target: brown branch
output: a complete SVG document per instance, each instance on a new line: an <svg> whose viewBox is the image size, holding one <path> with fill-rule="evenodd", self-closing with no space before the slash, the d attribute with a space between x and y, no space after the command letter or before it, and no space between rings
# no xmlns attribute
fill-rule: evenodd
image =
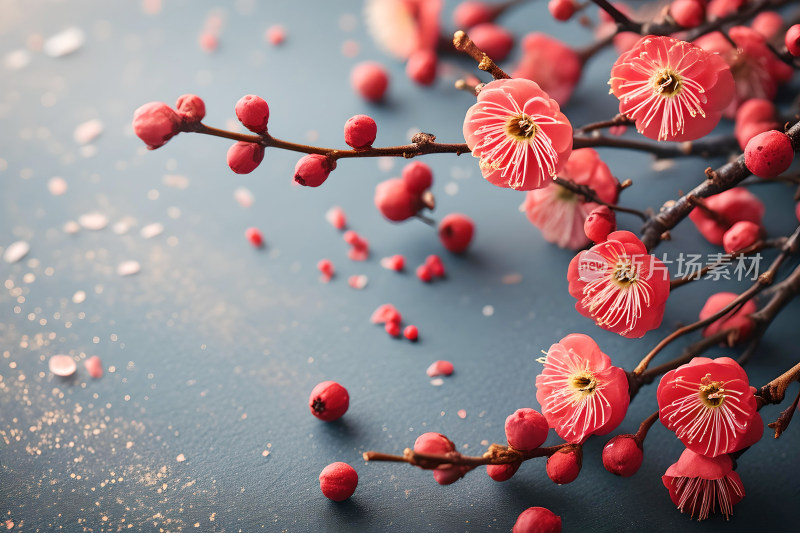
<svg viewBox="0 0 800 533"><path fill-rule="evenodd" d="M659 158L673 158L690 156L709 157L729 155L738 149L738 144L733 136L714 137L701 140L677 143L643 141L636 139L613 138L600 135L584 135L578 134L573 137L573 149L592 147L603 147L629 149L650 153Z"/></svg>
<svg viewBox="0 0 800 533"><path fill-rule="evenodd" d="M636 123L621 112L611 119L587 124L574 130L576 134L581 135L597 130L622 125L628 125Z"/></svg>
<svg viewBox="0 0 800 533"><path fill-rule="evenodd" d="M774 430L774 438L776 439L780 437L782 433L786 430L791 421L800 401L800 390L791 405L781 412L781 413L777 420L768 424L768 426Z"/></svg>
<svg viewBox="0 0 800 533"><path fill-rule="evenodd" d="M405 449L403 455L395 455L372 451L363 452L364 461L377 461L404 462L425 469L434 469L446 466L464 466L473 468L483 465L496 465L520 462L539 457L548 457L570 444L564 444L527 451L520 451L505 445L495 444L490 445L487 451L481 456L466 456L456 452L441 455L420 453L410 448Z"/></svg>
<svg viewBox="0 0 800 533"><path fill-rule="evenodd" d="M502 79L510 79L510 76L505 72L486 54L477 47L464 31L460 30L455 32L453 39L453 43L456 49L467 54L478 62L478 68L491 74L495 80Z"/></svg>
<svg viewBox="0 0 800 533"><path fill-rule="evenodd" d="M759 389L756 393L757 404L759 409L765 405L772 404L778 404L783 401L787 388L792 382L800 380L800 363L797 364L780 376L771 381Z"/></svg>
<svg viewBox="0 0 800 533"><path fill-rule="evenodd" d="M734 187L751 174L744 164L744 156L742 155L734 161L726 164L713 171L709 177L696 187L646 222L642 230L642 241L648 250L652 250L662 239L662 235L667 231L673 228L689 214L694 207L690 200L691 197L700 198L707 198ZM796 123L787 132L796 152L800 146L800 123Z"/></svg>
<svg viewBox="0 0 800 533"><path fill-rule="evenodd" d="M648 214L633 208L629 208L606 202L599 198L594 190L590 186L579 184L567 179L559 177L555 177L554 182L558 185L563 187L579 195L583 196L586 200L606 206L615 211L627 213L635 215L645 221L648 219Z"/></svg>
<svg viewBox="0 0 800 533"><path fill-rule="evenodd" d="M707 265L695 274L687 275L680 278L672 279L670 283L670 291L696 280L700 279L708 273L716 268L741 256L759 252L765 249L774 247L779 248L783 246L788 238L782 237L780 238L766 241L760 240L753 244L738 251L723 255L719 261Z"/></svg>

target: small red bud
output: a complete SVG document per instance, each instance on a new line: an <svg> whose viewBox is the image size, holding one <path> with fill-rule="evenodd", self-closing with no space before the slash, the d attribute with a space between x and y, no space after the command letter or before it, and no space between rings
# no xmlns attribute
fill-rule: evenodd
<svg viewBox="0 0 800 533"><path fill-rule="evenodd" d="M551 0L548 4L548 9L550 13L556 20L564 22L570 19L576 11L576 6L573 0Z"/></svg>
<svg viewBox="0 0 800 533"><path fill-rule="evenodd" d="M584 229L585 233L589 239L596 243L605 242L609 234L616 230L616 215L608 206L602 205L593 210L586 219L584 225Z"/></svg>
<svg viewBox="0 0 800 533"><path fill-rule="evenodd" d="M695 28L704 22L706 17L706 0L674 0L670 6L669 11L673 19L681 26L685 28Z"/></svg>
<svg viewBox="0 0 800 533"><path fill-rule="evenodd" d="M414 52L410 55L406 65L406 73L409 78L420 85L425 86L429 86L433 84L436 78L438 61L435 51L427 49L421 49Z"/></svg>
<svg viewBox="0 0 800 533"><path fill-rule="evenodd" d="M788 29L785 36L785 44L789 52L792 56L796 57L800 56L800 24L795 24Z"/></svg>
<svg viewBox="0 0 800 533"><path fill-rule="evenodd" d="M350 79L351 85L355 91L368 101L377 102L383 99L389 83L389 78L385 69L380 63L374 62L362 62L354 67L351 73Z"/></svg>
<svg viewBox="0 0 800 533"><path fill-rule="evenodd" d="M750 172L759 177L767 179L776 177L785 171L790 167L794 157L794 152L791 141L786 134L776 130L771 130L755 136L748 142L744 152L745 165Z"/></svg>
<svg viewBox="0 0 800 533"><path fill-rule="evenodd" d="M269 107L266 101L261 97L254 95L245 95L237 103L235 107L235 112L237 117L246 128L256 133L261 133L266 131L269 117Z"/></svg>
<svg viewBox="0 0 800 533"><path fill-rule="evenodd" d="M294 181L304 186L313 187L318 187L327 179L331 171L336 168L336 161L320 154L308 154L300 159L295 166Z"/></svg>
<svg viewBox="0 0 800 533"><path fill-rule="evenodd" d="M551 480L558 484L566 484L575 480L580 472L582 464L582 447L575 445L570 445L560 449L549 458L546 465L546 471Z"/></svg>
<svg viewBox="0 0 800 533"><path fill-rule="evenodd" d="M628 477L633 475L640 469L643 459L643 450L640 444L634 435L628 434L614 436L605 446L602 453L602 459L604 467L611 473L624 477Z"/></svg>
<svg viewBox="0 0 800 533"><path fill-rule="evenodd" d="M440 239L445 248L453 253L462 253L468 249L474 234L474 221L465 215L456 213L452 213L444 217L439 224L438 231Z"/></svg>
<svg viewBox="0 0 800 533"><path fill-rule="evenodd" d="M199 96L192 94L186 94L179 97L176 103L176 109L179 116L188 123L198 123L204 118L206 113L204 101Z"/></svg>
<svg viewBox="0 0 800 533"><path fill-rule="evenodd" d="M341 385L333 381L324 381L315 386L310 395L309 402L310 411L313 415L321 420L328 422L336 420L345 414L349 406L349 395L347 390Z"/></svg>
<svg viewBox="0 0 800 533"><path fill-rule="evenodd" d="M375 190L374 203L384 217L392 221L397 222L403 221L417 214L421 206L416 196L408 190L403 179L399 178L394 178L383 181L377 185Z"/></svg>
<svg viewBox="0 0 800 533"><path fill-rule="evenodd" d="M486 471L490 478L498 482L504 482L511 478L521 466L521 462L517 461L517 462L494 465L486 465Z"/></svg>
<svg viewBox="0 0 800 533"><path fill-rule="evenodd" d="M239 141L230 147L227 153L227 162L232 171L238 174L247 174L256 169L263 160L265 151L261 144Z"/></svg>
<svg viewBox="0 0 800 533"><path fill-rule="evenodd" d="M347 120L344 127L344 134L345 142L350 146L354 148L363 148L371 146L375 140L377 132L377 126L375 122L370 116L363 115L356 115Z"/></svg>
<svg viewBox="0 0 800 533"><path fill-rule="evenodd" d="M414 195L420 195L432 186L433 178L433 173L431 169L426 163L419 161L415 161L405 166L402 171L401 176L407 190Z"/></svg>
<svg viewBox="0 0 800 533"><path fill-rule="evenodd" d="M531 408L522 408L507 417L505 423L505 431L507 440L510 446L521 451L528 451L537 448L545 442L549 430L549 426L544 416L537 411Z"/></svg>
<svg viewBox="0 0 800 533"><path fill-rule="evenodd" d="M755 243L761 237L762 229L760 225L749 221L739 221L726 231L723 236L723 245L726 253L732 253L736 251L741 250Z"/></svg>
<svg viewBox="0 0 800 533"><path fill-rule="evenodd" d="M147 145L148 149L152 150L164 145L167 141L180 132L180 116L166 104L162 102L150 102L141 106L134 112L133 121L133 129L136 135Z"/></svg>

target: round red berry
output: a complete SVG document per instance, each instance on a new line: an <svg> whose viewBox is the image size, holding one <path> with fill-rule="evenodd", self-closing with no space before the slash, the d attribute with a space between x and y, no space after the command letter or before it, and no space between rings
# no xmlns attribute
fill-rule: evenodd
<svg viewBox="0 0 800 533"><path fill-rule="evenodd" d="M390 336L394 337L398 337L401 332L401 328L399 322L394 320L385 322L385 330Z"/></svg>
<svg viewBox="0 0 800 533"><path fill-rule="evenodd" d="M545 442L549 430L549 426L546 419L542 414L535 410L530 408L522 408L507 417L505 424L505 431L507 440L510 446L521 451L528 451L537 448Z"/></svg>
<svg viewBox="0 0 800 533"><path fill-rule="evenodd" d="M432 186L433 178L433 173L431 169L426 163L419 161L414 161L405 166L402 171L401 176L407 190L414 195L420 195Z"/></svg>
<svg viewBox="0 0 800 533"><path fill-rule="evenodd" d="M403 329L403 334L408 340L415 341L418 339L418 328L413 325L408 325Z"/></svg>
<svg viewBox="0 0 800 533"><path fill-rule="evenodd" d="M383 99L389 83L389 77L386 70L380 63L374 62L362 62L355 66L351 72L350 80L352 88L368 101L377 102Z"/></svg>
<svg viewBox="0 0 800 533"><path fill-rule="evenodd" d="M427 265L423 264L416 268L415 272L418 278L422 281L426 283L432 281L433 275L430 268Z"/></svg>
<svg viewBox="0 0 800 533"><path fill-rule="evenodd" d="M406 65L406 73L409 78L415 82L423 86L427 86L432 85L436 78L438 61L435 51L427 49L421 49L414 52L410 55Z"/></svg>
<svg viewBox="0 0 800 533"><path fill-rule="evenodd" d="M384 217L392 221L399 222L416 215L419 210L421 205L416 196L407 190L404 180L400 178L394 178L383 181L377 185L375 190L374 203Z"/></svg>
<svg viewBox="0 0 800 533"><path fill-rule="evenodd" d="M311 187L317 187L324 183L330 174L336 167L336 161L320 154L308 154L300 159L295 165L294 181L301 185Z"/></svg>
<svg viewBox="0 0 800 533"><path fill-rule="evenodd" d="M163 145L176 134L180 132L180 124L181 120L177 113L166 104L162 102L151 102L141 106L134 111L133 122L133 129L135 133L147 146L150 150L158 148Z"/></svg>
<svg viewBox="0 0 800 533"><path fill-rule="evenodd" d="M575 480L580 472L582 464L582 451L580 447L572 445L560 449L547 459L546 470L547 474L554 483L561 484L566 484Z"/></svg>
<svg viewBox="0 0 800 533"><path fill-rule="evenodd" d="M331 500L339 502L347 499L351 497L355 491L358 483L358 476L356 470L348 464L343 462L336 462L329 465L323 469L319 476L320 488L324 496Z"/></svg>
<svg viewBox="0 0 800 533"><path fill-rule="evenodd" d="M584 222L584 232L589 239L596 243L605 242L609 234L616 230L616 217L614 212L607 206L601 205L593 210Z"/></svg>
<svg viewBox="0 0 800 533"><path fill-rule="evenodd" d="M349 406L349 395L347 390L343 386L336 382L332 381L324 381L315 386L311 393L309 400L309 405L311 413L316 417L324 421L328 422L336 420L345 414Z"/></svg>
<svg viewBox="0 0 800 533"><path fill-rule="evenodd" d="M432 276L437 277L444 277L446 273L445 268L439 255L431 254L426 259L424 264L429 270Z"/></svg>
<svg viewBox="0 0 800 533"><path fill-rule="evenodd" d="M785 171L790 167L794 157L794 152L791 141L787 135L777 130L771 130L755 136L747 143L744 155L745 165L750 172L759 177L767 179L776 177Z"/></svg>
<svg viewBox="0 0 800 533"><path fill-rule="evenodd" d="M344 134L345 142L350 146L354 148L363 148L371 146L375 140L377 132L377 126L375 122L370 116L363 115L356 115L348 119L344 127Z"/></svg>
<svg viewBox="0 0 800 533"><path fill-rule="evenodd" d="M795 24L788 29L785 36L785 44L789 52L792 56L796 57L800 56L800 24Z"/></svg>
<svg viewBox="0 0 800 533"><path fill-rule="evenodd" d="M569 20L574 14L576 10L576 6L573 0L551 0L548 4L548 9L550 13L556 20L563 21Z"/></svg>
<svg viewBox="0 0 800 533"><path fill-rule="evenodd" d="M261 232L258 228L254 227L250 227L245 231L245 235L248 240L254 247L258 248L262 247L264 243L263 236Z"/></svg>
<svg viewBox="0 0 800 533"><path fill-rule="evenodd" d="M562 522L560 517L548 509L541 507L530 507L521 513L518 518L512 529L512 533L560 533L562 529Z"/></svg>
<svg viewBox="0 0 800 533"><path fill-rule="evenodd" d="M192 123L196 123L202 121L206 113L204 101L199 96L192 94L186 94L179 97L176 103L176 109L179 116L186 121Z"/></svg>
<svg viewBox="0 0 800 533"><path fill-rule="evenodd" d="M605 446L602 453L602 459L604 467L610 472L622 477L628 477L634 475L639 469L643 461L643 450L640 444L634 435L627 434L614 436Z"/></svg>
<svg viewBox="0 0 800 533"><path fill-rule="evenodd" d="M517 461L517 462L494 465L487 465L486 468L487 473L492 480L499 482L504 482L511 478L517 471L521 465L521 462Z"/></svg>
<svg viewBox="0 0 800 533"><path fill-rule="evenodd" d="M474 222L468 217L462 214L453 213L444 217L440 223L438 229L440 240L447 250L454 253L463 253L469 246L473 237L474 231Z"/></svg>
<svg viewBox="0 0 800 533"><path fill-rule="evenodd" d="M247 129L256 133L261 133L266 131L269 117L269 107L266 101L260 97L255 95L245 95L237 103L235 107L236 116Z"/></svg>
<svg viewBox="0 0 800 533"><path fill-rule="evenodd" d="M238 174L248 174L257 168L262 161L265 153L264 147L259 144L240 141L230 147L227 153L227 162L232 171Z"/></svg>

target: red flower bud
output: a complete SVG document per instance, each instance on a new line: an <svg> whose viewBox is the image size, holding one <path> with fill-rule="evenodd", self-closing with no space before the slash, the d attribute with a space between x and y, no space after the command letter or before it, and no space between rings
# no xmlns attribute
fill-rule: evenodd
<svg viewBox="0 0 800 533"><path fill-rule="evenodd" d="M204 101L199 96L192 94L186 94L179 97L176 103L176 109L179 116L185 121L191 123L198 123L204 118L206 113Z"/></svg>
<svg viewBox="0 0 800 533"><path fill-rule="evenodd" d="M393 178L382 182L377 185L375 191L374 203L383 215L383 216L392 221L399 222L407 219L417 214L422 205L418 200L418 196L410 192L407 188L403 179L399 178Z"/></svg>
<svg viewBox="0 0 800 533"><path fill-rule="evenodd" d="M580 472L582 464L582 446L570 445L560 449L549 458L546 465L547 474L554 483L561 484L566 484L575 480Z"/></svg>
<svg viewBox="0 0 800 533"><path fill-rule="evenodd" d="M259 144L240 141L230 147L227 153L227 161L230 168L237 174L248 174L257 168L262 161L265 153L264 147Z"/></svg>
<svg viewBox="0 0 800 533"><path fill-rule="evenodd" d="M545 442L549 430L549 426L546 419L542 414L535 410L530 408L522 408L507 417L505 423L505 431L507 440L510 446L521 451L527 451L535 449Z"/></svg>
<svg viewBox="0 0 800 533"><path fill-rule="evenodd" d="M463 253L469 246L474 234L474 224L472 220L464 214L453 213L444 217L439 224L438 231L441 242L451 253Z"/></svg>
<svg viewBox="0 0 800 533"><path fill-rule="evenodd" d="M775 130L771 130L755 136L746 145L744 156L747 169L756 176L767 179L776 177L785 171L791 166L794 156L794 150L790 139L785 133Z"/></svg>
<svg viewBox="0 0 800 533"><path fill-rule="evenodd" d="M706 4L705 0L674 0L670 6L669 11L673 19L681 26L685 28L693 28L698 26L705 21L706 11Z"/></svg>
<svg viewBox="0 0 800 533"><path fill-rule="evenodd" d="M736 223L727 230L723 236L723 245L726 253L732 253L750 246L756 242L760 237L762 233L762 229L760 225L749 221L741 221Z"/></svg>
<svg viewBox="0 0 800 533"><path fill-rule="evenodd" d="M640 442L636 439L635 435L627 434L614 436L605 446L602 453L602 459L604 467L611 473L624 477L629 477L635 474L641 466L643 459L643 450Z"/></svg>
<svg viewBox="0 0 800 533"><path fill-rule="evenodd" d="M426 49L420 49L411 54L406 65L406 73L409 78L420 85L425 86L432 85L436 78L438 62L437 54L432 50Z"/></svg>
<svg viewBox="0 0 800 533"><path fill-rule="evenodd" d="M513 527L512 533L560 533L562 529L562 521L560 516L556 515L551 511L542 507L530 507L521 513Z"/></svg>
<svg viewBox="0 0 800 533"><path fill-rule="evenodd" d="M336 161L320 154L310 154L301 158L297 163L295 167L294 181L304 186L317 187L324 183L331 171L336 168Z"/></svg>
<svg viewBox="0 0 800 533"><path fill-rule="evenodd" d="M785 44L789 52L792 56L796 57L800 56L800 24L795 24L788 29L785 36Z"/></svg>
<svg viewBox="0 0 800 533"><path fill-rule="evenodd" d="M616 215L608 206L602 205L593 210L589 215L584 223L584 231L589 239L596 243L600 243L606 241L610 233L616 231Z"/></svg>
<svg viewBox="0 0 800 533"><path fill-rule="evenodd" d="M504 482L511 478L517 471L521 465L521 462L517 462L495 465L486 465L486 471L490 478L497 482Z"/></svg>
<svg viewBox="0 0 800 533"><path fill-rule="evenodd" d="M245 95L237 103L235 107L235 113L242 124L248 129L256 133L261 133L266 131L269 117L269 107L266 101L260 97L255 95Z"/></svg>
<svg viewBox="0 0 800 533"><path fill-rule="evenodd" d="M164 145L167 141L175 135L180 132L180 116L166 104L162 102L151 102L141 106L134 112L133 121L133 129L136 135L147 145L148 149L152 150Z"/></svg>

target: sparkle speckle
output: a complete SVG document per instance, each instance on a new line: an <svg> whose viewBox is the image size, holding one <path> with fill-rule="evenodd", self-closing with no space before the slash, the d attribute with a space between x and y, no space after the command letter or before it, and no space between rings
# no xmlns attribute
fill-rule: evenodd
<svg viewBox="0 0 800 533"><path fill-rule="evenodd" d="M493 315L495 311L494 307L491 305L485 305L482 309L482 314L487 317L489 317Z"/></svg>
<svg viewBox="0 0 800 533"><path fill-rule="evenodd" d="M178 462L184 462L186 459L185 455L182 453L177 455L176 460Z"/></svg>

